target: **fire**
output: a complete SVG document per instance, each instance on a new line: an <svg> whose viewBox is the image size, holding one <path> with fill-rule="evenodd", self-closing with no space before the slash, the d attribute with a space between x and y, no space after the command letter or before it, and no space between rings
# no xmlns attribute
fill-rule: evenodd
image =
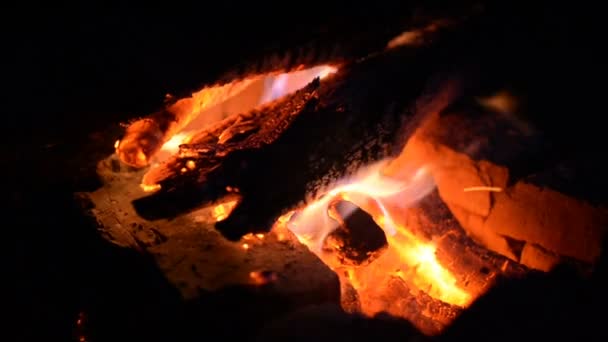
<svg viewBox="0 0 608 342"><path fill-rule="evenodd" d="M388 237L389 245L397 252L399 261L403 262L407 266L407 270L399 270L394 273L406 282L410 281L418 288L426 292L429 296L447 303L463 307L467 306L470 302L472 298L470 294L458 287L456 277L442 266L436 258L436 246L431 243L422 241L414 235L403 226L399 226L397 235Z"/></svg>
<svg viewBox="0 0 608 342"><path fill-rule="evenodd" d="M371 316L387 309L386 299L382 299L393 280L397 279L417 297L429 298L443 304L461 308L467 307L481 293L472 293L477 290L465 289L456 276L437 257L437 241L408 228L406 212L435 189L436 162L426 155L425 146L416 142L433 128L433 118L452 100L457 88L450 84L441 94L429 102L421 102L418 112L426 117L398 156L361 168L354 174L338 181L319 192L321 196L309 200L306 205L281 216L275 223L273 230L277 236L284 236L285 231L289 230L339 276L344 289L355 288L359 305L356 309ZM387 247L367 255L367 260L351 262L345 259L344 241L334 237L334 232L340 233L344 229L343 222L358 208L366 212L383 231ZM334 204L340 201L347 201L355 205L338 213ZM471 187L463 191L499 191L503 189ZM343 306L348 310L349 295L343 295Z"/></svg>
<svg viewBox="0 0 608 342"><path fill-rule="evenodd" d="M361 170L352 177L336 184L321 197L303 208L284 215L276 223L274 228L277 233L286 228L295 234L299 241L305 245L339 275L343 281L348 281L357 291L361 298L378 290L379 281L389 276L398 277L410 286L424 292L429 296L442 302L465 308L474 299L472 295L458 286L456 277L440 263L436 256L436 247L434 243L414 234L398 218L398 212L414 204L434 189L435 185L427 165L419 164L414 167L400 167L398 173L389 176L385 173L393 161L385 160ZM338 199L348 200L371 215L385 233L389 247L383 254L366 266L352 266L344 264L322 248L327 236L338 228L338 223L330 217L329 209L331 203ZM382 310L371 305L365 306L362 300L362 312L372 314Z"/></svg>
<svg viewBox="0 0 608 342"><path fill-rule="evenodd" d="M225 84L206 87L188 97L180 99L169 105L160 112L134 122L129 125L123 138L115 142L114 148L121 161L131 166L139 168L162 162L178 152L180 145L188 143L195 134L231 115L248 112L258 107L301 89L317 77L324 78L338 71L335 66L323 65L315 67L288 72L275 72L257 75Z"/></svg>
<svg viewBox="0 0 608 342"><path fill-rule="evenodd" d="M171 155L176 154L179 150L179 146L184 143L186 143L192 132L180 132L171 137L168 141L163 144L161 148L161 152L164 152Z"/></svg>

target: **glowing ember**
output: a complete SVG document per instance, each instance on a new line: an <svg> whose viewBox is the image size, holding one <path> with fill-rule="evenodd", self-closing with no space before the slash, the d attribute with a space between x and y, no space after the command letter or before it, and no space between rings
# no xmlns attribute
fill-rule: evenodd
<svg viewBox="0 0 608 342"><path fill-rule="evenodd" d="M140 185L144 192L154 192L160 190L161 186L162 185L156 184L152 185L140 184Z"/></svg>
<svg viewBox="0 0 608 342"><path fill-rule="evenodd" d="M227 218L238 202L238 200L234 200L228 202L222 203L215 206L212 210L212 215L215 221L218 222L223 220Z"/></svg>
<svg viewBox="0 0 608 342"><path fill-rule="evenodd" d="M253 271L248 274L250 275L249 276L251 281L254 285L265 285L272 282L277 281L278 277L276 273L271 271Z"/></svg>

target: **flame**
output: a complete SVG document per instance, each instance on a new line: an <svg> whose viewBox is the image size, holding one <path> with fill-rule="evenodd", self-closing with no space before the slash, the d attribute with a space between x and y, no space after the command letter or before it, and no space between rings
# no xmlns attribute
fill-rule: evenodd
<svg viewBox="0 0 608 342"><path fill-rule="evenodd" d="M259 106L301 89L317 77L325 78L338 70L335 66L323 65L308 69L285 72L278 71L266 74L261 74L224 84L208 86L186 97L171 103L157 113L133 122L128 126L122 139L116 141L114 145L115 152L122 162L133 167L141 168L165 161L177 152L181 144L187 143L194 134L232 115L249 112Z"/></svg>
<svg viewBox="0 0 608 342"><path fill-rule="evenodd" d="M414 203L427 194L434 188L434 184L425 166L410 171L410 182L402 182L398 178L388 177L382 174L382 169L388 165L388 160L384 160L359 171L349 179L339 182L321 198L310 204L298 212L297 219L291 221L288 227L301 241L309 246L315 253L319 253L325 237L338 227L337 223L329 219L327 212L329 204L337 198L349 199L360 206L367 198L371 199L381 214L387 218L382 227L387 235L393 235L397 234L397 228L390 218L389 214L384 204L386 200L390 198L401 201L401 206L405 207ZM408 169L401 172L408 173Z"/></svg>
<svg viewBox="0 0 608 342"><path fill-rule="evenodd" d="M461 287L456 276L437 259L437 246L433 240L420 236L408 228L405 214L408 208L412 207L435 189L435 160L429 157L426 145L418 143L434 128L434 119L458 94L458 83L448 82L447 86L428 101L421 101L415 111L424 118L399 155L361 168L355 173L334 183L318 192L321 196L308 201L306 205L289 212L278 219L273 227L273 231L281 241L287 229L314 253L340 277L341 282L345 282L356 290L361 313L373 315L388 308L375 298L382 297L391 278L400 278L410 290L417 290L436 300L458 307L467 307L480 293L471 293ZM368 213L385 233L388 247L374 256L370 262L358 265L346 264L335 252L326 248L326 238L340 226L340 220L332 218L332 203L340 199L349 201L364 211ZM352 213L339 212L343 219ZM349 306L346 300L343 304Z"/></svg>
<svg viewBox="0 0 608 342"><path fill-rule="evenodd" d="M176 134L163 144L161 148L161 151L166 152L170 154L176 154L179 150L179 146L182 144L186 143L188 138L194 133L191 132L181 132Z"/></svg>
<svg viewBox="0 0 608 342"><path fill-rule="evenodd" d="M260 99L260 104L264 104L296 91L302 88L312 81L316 77L323 79L333 73L337 72L337 68L332 66L325 65L287 73L283 73L276 75L269 75L265 80L265 90Z"/></svg>
<svg viewBox="0 0 608 342"><path fill-rule="evenodd" d="M439 262L436 256L436 247L433 242L417 236L401 223L395 214L412 205L432 191L435 185L427 165L421 164L414 167L402 167L397 174L389 176L384 173L394 160L385 160L360 170L357 174L336 184L320 198L301 209L282 216L276 223L273 229L280 230L286 228L295 234L299 241L304 244L338 274L346 274L346 278L361 296L367 291L376 291L380 274L396 276L433 298L449 304L465 307L474 299L472 295L458 286L456 277ZM355 204L370 214L385 233L388 243L388 250L370 264L363 267L356 267L345 265L321 248L327 236L338 227L338 223L330 218L328 211L330 203L337 199L345 199ZM377 309L363 306L362 311L373 314Z"/></svg>
<svg viewBox="0 0 608 342"><path fill-rule="evenodd" d="M221 110L217 105L234 97L234 102L238 104L220 111L235 114L248 111L292 93L304 87L314 79L318 77L323 79L338 71L337 66L323 65L306 69L283 73L273 73L255 76L244 80L232 82L226 85L221 86L207 87L196 93L190 98L195 104L188 106L177 106L177 102L173 107L183 111L188 111L187 115L192 117L191 122L162 145L159 154L155 157L156 161L161 161L178 152L180 145L188 143L190 138L200 129L211 123L218 121L225 117L226 113L218 117L217 111ZM250 96L251 91L254 95L262 93L254 99L244 100L240 98ZM257 93L254 88L260 88Z"/></svg>
<svg viewBox="0 0 608 342"><path fill-rule="evenodd" d="M457 286L457 280L455 276L441 265L436 256L436 246L431 243L423 241L407 230L406 226L398 226L398 233L394 236L387 236L389 244L397 253L401 262L406 266L405 270L401 268L394 274L405 281L413 283L417 288L427 293L429 296L447 303L463 307L467 306L472 301L472 295Z"/></svg>

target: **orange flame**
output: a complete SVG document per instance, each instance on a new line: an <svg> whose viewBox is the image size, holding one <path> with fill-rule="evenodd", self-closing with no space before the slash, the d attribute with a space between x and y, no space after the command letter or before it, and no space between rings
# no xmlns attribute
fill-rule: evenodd
<svg viewBox="0 0 608 342"><path fill-rule="evenodd" d="M398 260L402 262L407 267L406 271L401 268L394 274L407 282L411 282L419 289L427 293L429 296L447 303L463 307L467 306L472 301L472 295L457 286L457 280L455 276L441 265L436 257L436 246L432 243L423 241L410 232L403 226L398 226L398 233L393 236L387 236L389 244L398 254Z"/></svg>
<svg viewBox="0 0 608 342"><path fill-rule="evenodd" d="M177 152L181 144L188 143L190 138L197 132L232 115L251 111L257 107L302 88L316 78L324 78L337 71L336 67L325 65L308 69L295 71L286 73L276 72L261 74L224 84L207 86L188 97L182 98L168 105L160 112L136 121L128 126L122 139L116 141L114 145L115 152L122 162L133 167L140 168L162 162Z"/></svg>
<svg viewBox="0 0 608 342"><path fill-rule="evenodd" d="M196 93L190 98L179 101L192 101L193 105L188 106L182 105L182 110L191 111L188 115L193 117L191 122L174 135L162 145L160 155L156 159L160 161L169 155L177 153L181 144L185 144L197 130L207 125L220 120L228 114L235 114L251 110L258 106L266 104L274 100L294 92L304 87L317 77L322 79L338 71L335 66L323 65L311 68L284 73L273 73L255 76L244 80L232 82L226 85L220 86L207 87ZM239 105L230 105L222 111L222 118L211 111L218 111L217 105L227 101L233 97ZM253 98L247 93L254 90L258 87L262 91L254 92ZM251 98L243 102L243 96Z"/></svg>
<svg viewBox="0 0 608 342"><path fill-rule="evenodd" d="M378 272L382 272L400 277L407 283L426 293L431 297L446 303L459 306L466 306L472 301L473 296L458 286L456 277L441 265L435 254L436 248L433 243L415 235L405 225L397 223L391 213L412 205L433 190L435 185L432 176L425 165L407 168L401 168L399 174L389 177L382 173L391 161L383 161L363 169L352 177L333 186L324 196L301 209L290 220L286 214L274 226L279 230L284 227L292 231L301 242L317 255L331 268L338 273L346 273L349 281L361 295L361 291L373 291ZM385 233L389 247L380 257L365 267L353 267L344 265L321 248L326 237L338 227L338 223L330 219L328 212L328 205L337 198L349 200L370 214ZM372 312L373 308L362 308L362 310Z"/></svg>

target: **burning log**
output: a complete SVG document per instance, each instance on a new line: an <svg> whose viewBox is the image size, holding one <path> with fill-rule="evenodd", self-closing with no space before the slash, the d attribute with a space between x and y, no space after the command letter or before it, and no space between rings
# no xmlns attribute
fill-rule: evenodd
<svg viewBox="0 0 608 342"><path fill-rule="evenodd" d="M252 78L237 82L229 83L219 87L206 88L190 97L176 101L157 113L143 119L136 121L128 126L124 136L116 145L116 153L123 162L134 167L144 167L148 165L150 157L157 153L165 142L188 124L199 111L221 103L245 90L256 79Z"/></svg>
<svg viewBox="0 0 608 342"><path fill-rule="evenodd" d="M419 11L416 15L410 18L405 16L387 23L383 30L374 30L366 31L359 28L355 30L357 39L353 39L353 28L318 37L312 42L291 42L282 48L283 52L270 55L254 56L247 58L227 72L216 76L214 84L208 84L198 91L173 95L167 95L166 102L162 109L146 117L129 124L122 139L115 144L116 151L121 161L128 165L140 168L150 165L151 159L167 141L198 117L201 112L211 109L245 91L252 85L264 80L266 76L306 69L321 65L339 65L363 58L384 48L389 48L409 44L423 44L446 27L458 22L464 13L455 13L438 21L436 16L428 16ZM220 113L205 117L203 124L213 123L226 117ZM411 29L403 32L406 27Z"/></svg>
<svg viewBox="0 0 608 342"><path fill-rule="evenodd" d="M182 212L227 194L227 189L237 189L241 200L228 218L215 225L228 239L236 240L246 233L268 231L275 219L327 184L361 166L388 156L409 137L402 129L404 122L414 126L417 121L414 114L426 100L420 96L443 94L427 104L437 110L448 104L455 95L454 88L446 89L429 82L438 65L446 65L450 51L466 47L466 40L461 40L460 29L429 44L420 46L395 48L359 61L341 66L338 72L324 80L314 82L297 93L254 112L228 118L203 132L181 147L179 154L167 162L151 169L144 178L143 186L162 189L151 196L133 202L139 214L149 218L172 217L181 212L167 209L167 202L180 202L179 208Z"/></svg>

